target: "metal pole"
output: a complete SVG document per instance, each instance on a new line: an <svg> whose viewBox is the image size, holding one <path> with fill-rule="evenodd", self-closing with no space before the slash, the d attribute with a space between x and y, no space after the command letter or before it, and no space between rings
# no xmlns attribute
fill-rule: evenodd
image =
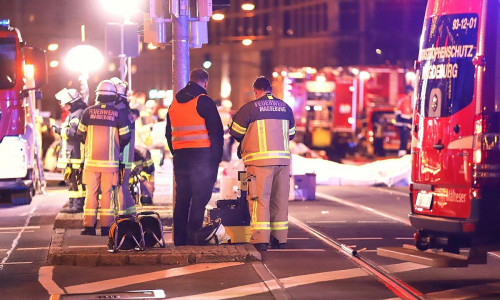
<svg viewBox="0 0 500 300"><path fill-rule="evenodd" d="M171 0L178 2L178 7L179 9L178 14L172 14L172 81L174 95L187 84L189 76L189 0Z"/></svg>
<svg viewBox="0 0 500 300"><path fill-rule="evenodd" d="M172 77L173 91L174 95L187 84L189 77L189 10L188 8L189 0L172 0L171 8L179 8L177 9L172 9ZM175 208L176 188L175 176L172 176L173 185L172 200ZM173 231L175 231L175 227L173 227Z"/></svg>

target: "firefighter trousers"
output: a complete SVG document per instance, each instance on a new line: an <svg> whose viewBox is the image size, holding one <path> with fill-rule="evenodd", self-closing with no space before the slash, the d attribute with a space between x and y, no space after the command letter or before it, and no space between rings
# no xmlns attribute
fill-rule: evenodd
<svg viewBox="0 0 500 300"><path fill-rule="evenodd" d="M269 243L271 235L281 243L286 243L288 231L288 202L290 186L290 166L246 166L247 176L249 178L247 199L249 204L249 210L251 218L251 237L250 242L254 244L261 243Z"/></svg>
<svg viewBox="0 0 500 300"><path fill-rule="evenodd" d="M83 185L81 175L78 169L73 168L69 177L65 181L66 185L68 188L69 193L68 193L70 201L71 200L83 200L85 197L85 185Z"/></svg>
<svg viewBox="0 0 500 300"><path fill-rule="evenodd" d="M118 183L118 172L92 172L84 170L83 181L87 188L85 201L83 226L88 227L95 227L97 220L97 214L99 211L100 219L100 223L101 227L110 227L114 220L114 208L112 208L112 195L114 188ZM101 191L101 197L98 201L98 196L99 186Z"/></svg>
<svg viewBox="0 0 500 300"><path fill-rule="evenodd" d="M195 240L194 237L197 230L202 227L206 206L212 197L213 188L217 178L218 164L203 158L196 158L194 157L190 160L176 160L174 156L174 173L176 184L176 190L175 204L173 214L173 219L174 245L179 246L189 244L194 244Z"/></svg>
<svg viewBox="0 0 500 300"><path fill-rule="evenodd" d="M118 215L125 215L136 214L136 210L135 203L134 199L132 197L129 186L129 181L131 174L131 169L125 169L123 179L121 186L119 190L118 200L119 204L119 208Z"/></svg>

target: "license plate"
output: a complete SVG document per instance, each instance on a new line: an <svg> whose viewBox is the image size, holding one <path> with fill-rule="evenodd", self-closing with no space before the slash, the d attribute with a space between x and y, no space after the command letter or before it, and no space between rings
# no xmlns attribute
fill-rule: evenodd
<svg viewBox="0 0 500 300"><path fill-rule="evenodd" d="M418 193L417 196L416 203L415 201L415 206L418 207L428 209L430 209L432 205L433 195L434 194L422 193Z"/></svg>

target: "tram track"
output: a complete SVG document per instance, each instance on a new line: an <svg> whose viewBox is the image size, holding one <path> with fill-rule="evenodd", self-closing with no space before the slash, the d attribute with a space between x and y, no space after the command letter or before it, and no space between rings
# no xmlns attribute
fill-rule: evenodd
<svg viewBox="0 0 500 300"><path fill-rule="evenodd" d="M313 228L292 216L289 216L289 222L307 232L338 252L342 254L361 268L373 276L382 283L397 296L403 299L413 300L416 299L424 299L423 294L414 288L390 274L378 266L359 255L357 251L352 249L346 245L335 240L329 237L323 233Z"/></svg>

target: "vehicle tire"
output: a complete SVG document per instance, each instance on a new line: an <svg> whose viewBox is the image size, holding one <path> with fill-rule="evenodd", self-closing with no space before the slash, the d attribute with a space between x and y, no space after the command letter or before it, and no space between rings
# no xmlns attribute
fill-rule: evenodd
<svg viewBox="0 0 500 300"><path fill-rule="evenodd" d="M28 189L29 190L21 191L14 191L10 193L10 196L12 205L26 205L31 203L32 199L32 194L30 190Z"/></svg>
<svg viewBox="0 0 500 300"><path fill-rule="evenodd" d="M431 244L430 238L425 234L420 233L420 236L417 241L416 239L415 245L417 249L421 251L425 251L429 249Z"/></svg>

